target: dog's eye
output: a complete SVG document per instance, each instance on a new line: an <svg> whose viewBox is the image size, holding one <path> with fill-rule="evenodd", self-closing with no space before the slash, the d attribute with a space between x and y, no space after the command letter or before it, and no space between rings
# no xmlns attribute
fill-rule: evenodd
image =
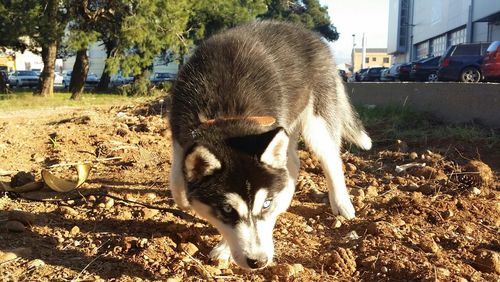
<svg viewBox="0 0 500 282"><path fill-rule="evenodd" d="M272 200L273 199L266 199L266 200L263 204L263 209L266 209L270 207Z"/></svg>
<svg viewBox="0 0 500 282"><path fill-rule="evenodd" d="M233 208L229 205L224 205L222 208L223 212L227 214L230 214L233 210Z"/></svg>

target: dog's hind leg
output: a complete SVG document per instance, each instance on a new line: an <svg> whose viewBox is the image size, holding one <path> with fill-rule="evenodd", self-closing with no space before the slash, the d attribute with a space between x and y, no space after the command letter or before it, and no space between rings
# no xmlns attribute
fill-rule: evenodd
<svg viewBox="0 0 500 282"><path fill-rule="evenodd" d="M341 133L340 129L336 135L332 129L332 125L327 122L324 118L316 114L310 105L304 114L302 121L302 134L305 142L315 154L321 162L327 181L329 192L328 192L331 208L334 214L339 214L348 219L355 218L355 210L352 204L346 187L340 154L341 142Z"/></svg>

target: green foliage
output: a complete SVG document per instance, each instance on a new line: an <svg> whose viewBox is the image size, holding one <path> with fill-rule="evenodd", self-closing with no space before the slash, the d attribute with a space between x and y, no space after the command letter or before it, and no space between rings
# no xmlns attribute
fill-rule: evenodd
<svg viewBox="0 0 500 282"><path fill-rule="evenodd" d="M120 43L117 47L112 57L108 59L109 66L111 73L116 73L120 68L125 75L131 73L138 74L151 66L156 56L165 50L171 50L175 52L179 50L179 46L183 45L182 39L182 35L185 31L191 10L191 1L183 0L138 0L130 2L132 13L123 18L122 25L120 29Z"/></svg>
<svg viewBox="0 0 500 282"><path fill-rule="evenodd" d="M326 6L321 6L318 0L296 0L292 1L288 0L269 0L268 11L258 17L262 19L270 19L282 21L289 21L297 24L301 24L307 28L315 30L321 34L326 40L331 41L337 40L339 35L334 25L332 25L328 14L328 10Z"/></svg>

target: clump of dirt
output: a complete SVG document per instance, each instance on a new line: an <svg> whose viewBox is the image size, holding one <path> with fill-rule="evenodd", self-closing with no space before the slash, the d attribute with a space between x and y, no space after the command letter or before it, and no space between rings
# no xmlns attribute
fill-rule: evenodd
<svg viewBox="0 0 500 282"><path fill-rule="evenodd" d="M273 264L264 270L247 272L230 263L210 261L208 254L221 238L214 228L190 212L182 212L177 209L167 188L170 168L170 135L165 116L167 108L164 102L154 102L153 106L137 105L33 112L35 120L14 112L0 122L0 181L9 183L14 175L23 176L19 183L40 180L41 170L48 168L60 177L70 179L76 174L71 169L73 163L86 162L93 165L89 178L77 191L58 193L46 188L24 193L0 191L0 277L6 281L29 280L138 281L142 280L183 281L215 280L220 281L464 281L496 281L500 279L499 266L500 196L496 164L473 159L478 155L488 155L484 148L467 143L451 144L430 140L423 147L408 140L393 140L389 147L381 143L369 152L344 150L343 155L346 180L358 216L349 221L332 214L328 203L327 184L318 159L302 146L299 151L301 167L294 199L288 211L279 217L274 231L275 255ZM460 148L471 148L469 152L452 153ZM395 170L413 162L412 168ZM372 136L375 141L385 137Z"/></svg>

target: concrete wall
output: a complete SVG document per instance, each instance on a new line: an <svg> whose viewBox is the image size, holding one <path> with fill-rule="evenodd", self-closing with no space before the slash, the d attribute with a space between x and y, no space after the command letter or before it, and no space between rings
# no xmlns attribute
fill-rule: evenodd
<svg viewBox="0 0 500 282"><path fill-rule="evenodd" d="M500 128L500 84L488 84L484 83L478 84L450 83L348 83L347 90L350 94L353 104L362 105L368 104L382 106L406 106L412 109L419 111L429 112L446 122L457 123L476 121L493 128Z"/></svg>

